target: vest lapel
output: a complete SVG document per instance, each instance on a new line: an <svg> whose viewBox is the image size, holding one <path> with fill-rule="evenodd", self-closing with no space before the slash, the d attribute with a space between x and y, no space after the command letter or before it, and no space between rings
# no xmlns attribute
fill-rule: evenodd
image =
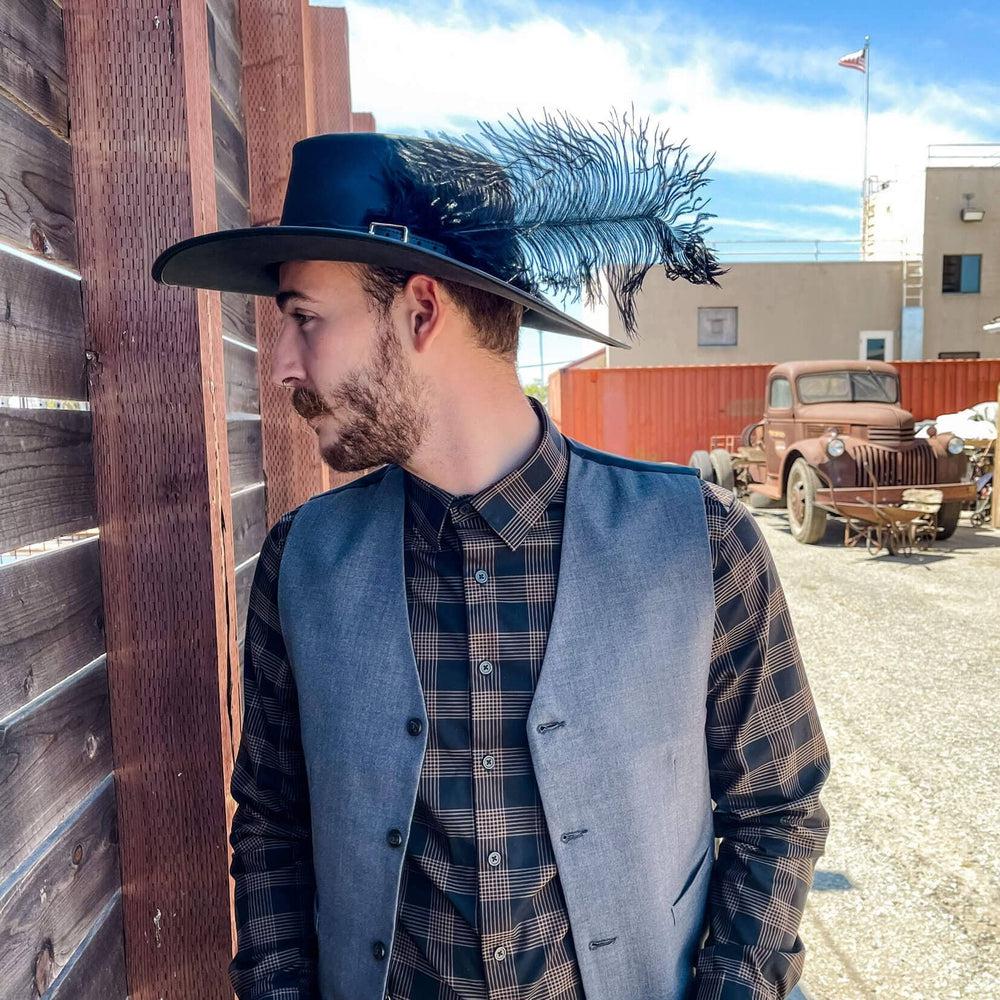
<svg viewBox="0 0 1000 1000"><path fill-rule="evenodd" d="M316 622L314 635L323 635L330 660L341 672L330 687L338 701L335 718L358 739L355 751L378 750L387 734L400 727L407 717L426 715L410 632L405 583L403 539L404 483L402 469L391 465L374 491L360 491L337 509L336 522L315 545L325 548L315 570L322 575L320 585L330 599L321 603L323 619Z"/></svg>
<svg viewBox="0 0 1000 1000"><path fill-rule="evenodd" d="M529 737L537 724L550 721L550 707L558 705L563 712L582 695L581 684L586 684L588 667L604 662L607 644L614 642L622 623L596 588L600 575L594 567L614 565L610 548L620 541L606 521L611 502L608 492L609 477L590 474L579 454L571 447L568 454L567 485L557 590L548 636L533 700L527 717Z"/></svg>

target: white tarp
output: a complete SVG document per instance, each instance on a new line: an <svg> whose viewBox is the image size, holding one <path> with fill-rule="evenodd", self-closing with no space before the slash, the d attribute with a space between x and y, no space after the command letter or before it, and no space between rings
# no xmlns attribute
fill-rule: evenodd
<svg viewBox="0 0 1000 1000"><path fill-rule="evenodd" d="M986 401L956 413L938 415L934 423L939 433L953 433L966 440L981 439L996 440L997 434L998 401ZM923 426L917 432L916 437L927 437L928 426Z"/></svg>

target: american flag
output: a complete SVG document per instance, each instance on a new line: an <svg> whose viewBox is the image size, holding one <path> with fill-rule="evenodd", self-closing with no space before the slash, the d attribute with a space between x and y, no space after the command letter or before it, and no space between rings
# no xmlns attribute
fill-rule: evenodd
<svg viewBox="0 0 1000 1000"><path fill-rule="evenodd" d="M866 49L862 49L845 55L838 60L838 65L857 70L863 73L866 72Z"/></svg>

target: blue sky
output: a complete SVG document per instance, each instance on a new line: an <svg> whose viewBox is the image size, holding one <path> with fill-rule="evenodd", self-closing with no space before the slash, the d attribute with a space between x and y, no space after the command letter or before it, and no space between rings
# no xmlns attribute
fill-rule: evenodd
<svg viewBox="0 0 1000 1000"><path fill-rule="evenodd" d="M857 240L863 153L863 74L836 66L839 57L862 46L866 32L872 36L869 173L892 179L923 168L928 143L1000 142L1000 9L924 2L769 3L723 0L709 4L639 3L420 2L348 2L354 107L374 112L380 130L422 133L428 129L464 129L477 119L498 119L517 108L529 116L546 106L596 118L629 105L670 127L672 137L686 139L694 156L715 152L708 210L716 214L711 238L722 253L782 250L809 254L808 243L749 243L744 241ZM588 340L544 335L545 364L581 356L599 346ZM521 364L538 363L538 336L523 337Z"/></svg>

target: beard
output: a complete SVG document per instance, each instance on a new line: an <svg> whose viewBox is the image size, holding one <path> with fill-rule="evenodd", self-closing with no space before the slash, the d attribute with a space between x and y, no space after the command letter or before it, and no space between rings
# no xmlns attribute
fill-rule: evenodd
<svg viewBox="0 0 1000 1000"><path fill-rule="evenodd" d="M292 393L292 405L305 419L336 412L338 425L335 440L320 444L320 455L325 463L337 472L361 472L388 463L402 465L408 461L423 439L426 423L426 410L423 405L423 383L406 364L401 345L389 321L385 319L378 325L370 363L358 367L336 387L322 394L300 387Z"/></svg>

